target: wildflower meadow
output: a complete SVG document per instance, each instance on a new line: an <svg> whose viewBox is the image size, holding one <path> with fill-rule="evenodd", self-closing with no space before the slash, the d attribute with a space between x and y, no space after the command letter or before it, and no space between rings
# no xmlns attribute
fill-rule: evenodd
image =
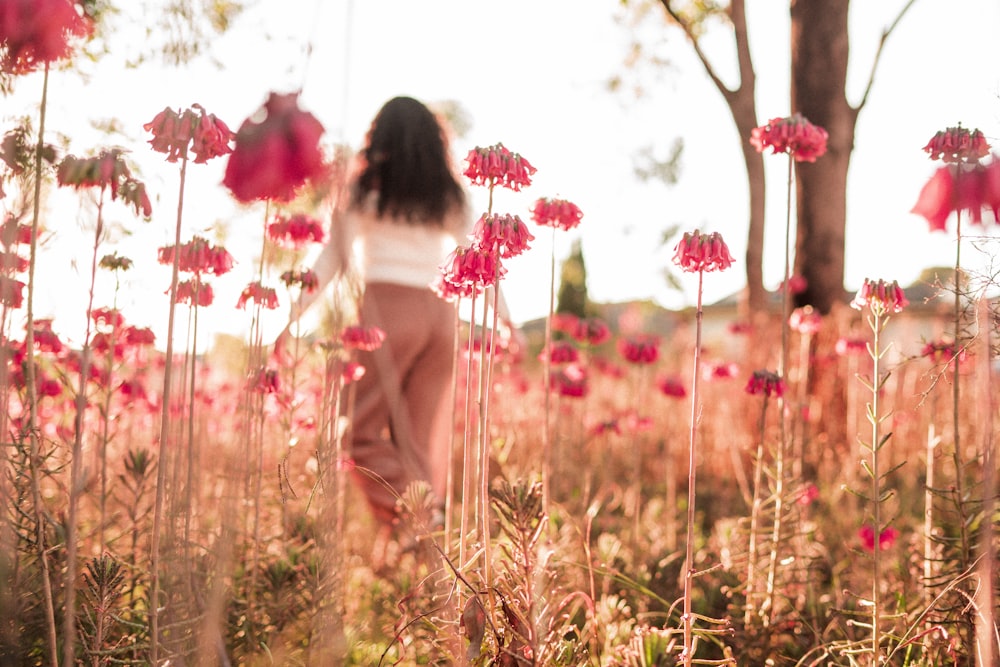
<svg viewBox="0 0 1000 667"><path fill-rule="evenodd" d="M1000 660L996 430L997 276L965 268L962 253L972 243L989 250L1000 204L1000 156L982 132L962 125L931 129L913 154L927 163L927 186L912 195L914 213L928 224L912 232L948 238L946 264L910 286L875 267L856 294L841 295L828 313L800 303L792 266L795 169L827 155L828 131L797 113L763 122L744 140L788 172L784 228L784 279L763 311L703 301L704 286L740 265L720 232L705 227L676 230L669 269L697 295L694 305L672 313L638 303L569 305L562 292L574 277L558 268L555 239L591 222L586 211L560 193L535 192L533 181L547 166L492 138L461 150L458 168L468 189L486 195L467 243L448 255L434 288L455 311L451 463L442 517L427 484L414 483L395 500L403 518L393 536L379 530L355 483L385 484L351 456L353 385L368 371L357 357L386 343L384 332L357 318L362 286L350 270L334 277L317 327L298 325L280 350L262 323L327 282L308 261L336 229L351 155L331 142L298 93L261 91L261 105L241 118L220 118L200 104L150 109L140 145L65 152L45 118L50 70L73 59L93 26L84 4L69 0L0 0L0 67L9 81L30 74L44 77L37 118L3 126L0 147L0 435L0 666L57 665L419 665L645 667L672 665L807 666L997 666ZM86 315L69 334L34 312L38 275L52 268L43 240L59 232L45 204L55 191L77 197L92 242L75 257L89 283ZM249 256L233 254L219 238L189 232L194 211L184 194L207 162L226 165L220 185L256 222L260 247ZM503 281L522 253L549 253L549 273L536 279L549 298L549 313L517 330L499 321ZM135 324L118 304L123 277L154 264L166 272L165 338ZM169 239L149 258L120 255L108 220L161 226ZM136 152L153 152L170 166L177 210L158 210L156 194L130 161ZM248 321L246 339L213 344L207 311ZM237 262L255 273L232 304L215 298ZM531 207L506 209L510 192L530 193Z"/></svg>

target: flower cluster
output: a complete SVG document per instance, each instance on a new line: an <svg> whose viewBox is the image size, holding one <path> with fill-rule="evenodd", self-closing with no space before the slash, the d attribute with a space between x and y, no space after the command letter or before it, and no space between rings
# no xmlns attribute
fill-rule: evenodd
<svg viewBox="0 0 1000 667"><path fill-rule="evenodd" d="M214 291L210 283L203 282L197 274L193 279L177 282L176 299L178 303L186 304L192 307L209 307L214 301Z"/></svg>
<svg viewBox="0 0 1000 667"><path fill-rule="evenodd" d="M568 341L552 341L546 350L542 350L539 354L539 360L547 360L554 364L574 363L579 361L579 351L577 347Z"/></svg>
<svg viewBox="0 0 1000 667"><path fill-rule="evenodd" d="M978 162L946 165L938 169L921 190L918 200L910 212L923 217L928 221L931 231L945 231L947 220L951 213L957 211L968 211L974 224L982 224L982 210L986 208L991 209L996 218L1000 213L1000 157L995 156L987 166Z"/></svg>
<svg viewBox="0 0 1000 667"><path fill-rule="evenodd" d="M385 332L376 326L365 327L360 325L352 325L346 327L341 331L340 340L344 347L348 349L371 352L380 348L385 340L386 336Z"/></svg>
<svg viewBox="0 0 1000 667"><path fill-rule="evenodd" d="M501 258L509 258L517 256L529 249L529 243L535 239L519 216L507 214L502 215L484 214L477 221L470 236L473 242L474 247L485 249L495 249Z"/></svg>
<svg viewBox="0 0 1000 667"><path fill-rule="evenodd" d="M587 370L579 364L567 364L550 371L551 387L561 396L576 398L583 398L589 394L589 384Z"/></svg>
<svg viewBox="0 0 1000 667"><path fill-rule="evenodd" d="M298 95L294 93L284 95L272 93L262 107L264 119L256 122L257 113L245 120L235 135L234 147L226 167L223 183L238 201L245 203L260 200L289 201L295 196L296 190L308 181L324 174L326 169L319 141L324 131L322 124L312 114L299 109Z"/></svg>
<svg viewBox="0 0 1000 667"><path fill-rule="evenodd" d="M282 246L299 249L310 243L321 243L325 236L324 230L320 222L313 217L303 214L295 214L290 216L277 215L273 221L267 225L266 231L268 239Z"/></svg>
<svg viewBox="0 0 1000 667"><path fill-rule="evenodd" d="M234 134L227 125L213 114L208 114L201 105L195 104L193 108L178 112L168 107L156 115L152 121L143 125L144 130L152 133L153 137L149 142L155 152L167 153L167 162L176 162L179 158L187 159L189 149L195 156L194 163L205 163L210 159L231 153L230 142Z"/></svg>
<svg viewBox="0 0 1000 667"><path fill-rule="evenodd" d="M136 214L142 213L143 217L150 217L152 213L151 203L143 183L133 178L128 167L122 158L122 149L111 149L101 152L97 157L81 158L71 155L66 156L57 167L57 183L62 186L72 186L76 189L87 187L97 187L103 190L110 189L112 200L120 198L135 209Z"/></svg>
<svg viewBox="0 0 1000 667"><path fill-rule="evenodd" d="M463 286L476 287L493 284L506 273L506 269L500 263L496 252L473 245L469 247L458 246L446 259L440 267L444 281L454 286Z"/></svg>
<svg viewBox="0 0 1000 667"><path fill-rule="evenodd" d="M80 11L78 2L74 0L1 0L0 5L0 41L5 47L0 53L0 70L14 74L23 74L33 71L41 64L54 62L70 55L72 48L70 42L73 37L82 38L90 34L92 27L92 20Z"/></svg>
<svg viewBox="0 0 1000 667"><path fill-rule="evenodd" d="M866 279L851 303L851 307L859 310L868 307L874 315L879 316L891 313L898 313L909 304L904 292L897 282L888 283L883 280L874 281Z"/></svg>
<svg viewBox="0 0 1000 667"><path fill-rule="evenodd" d="M531 211L532 220L538 225L556 228L566 231L573 229L580 224L583 214L576 204L563 199L540 198L535 203Z"/></svg>
<svg viewBox="0 0 1000 667"><path fill-rule="evenodd" d="M966 347L958 348L953 340L947 339L928 341L923 347L921 351L920 356L930 359L933 363L950 363L956 360L960 362L964 361L966 357Z"/></svg>
<svg viewBox="0 0 1000 667"><path fill-rule="evenodd" d="M868 347L868 343L866 339L854 336L840 337L835 344L835 350L837 354L841 356L856 355L860 355L867 351Z"/></svg>
<svg viewBox="0 0 1000 667"><path fill-rule="evenodd" d="M922 149L929 154L931 160L941 160L946 163L975 162L986 156L989 152L990 147L981 131L977 129L970 131L960 126L950 127L936 133Z"/></svg>
<svg viewBox="0 0 1000 667"><path fill-rule="evenodd" d="M274 288L264 286L260 281L250 283L242 292L237 302L237 308L245 309L248 302L252 301L256 304L264 308L271 310L277 309L279 305L276 292Z"/></svg>
<svg viewBox="0 0 1000 667"><path fill-rule="evenodd" d="M510 151L500 143L486 148L476 147L469 152L466 158L467 166L463 173L475 185L485 185L490 187L497 185L516 191L531 184L531 176L537 171L527 160L520 155Z"/></svg>
<svg viewBox="0 0 1000 667"><path fill-rule="evenodd" d="M797 113L789 117L772 119L765 125L752 129L750 142L760 153L770 147L773 154L787 153L797 162L813 162L826 153L828 134L826 130L813 124L800 114Z"/></svg>
<svg viewBox="0 0 1000 667"><path fill-rule="evenodd" d="M880 551L890 549L898 536L898 532L895 528L889 527L881 531L876 539L876 532L873 526L869 524L865 524L859 531L858 535L865 549L872 552L875 550L876 540Z"/></svg>
<svg viewBox="0 0 1000 667"><path fill-rule="evenodd" d="M211 274L219 276L228 272L234 267L234 260L231 254L222 247L213 245L207 240L199 236L194 236L190 241L180 246L178 261L178 267L179 271L197 274ZM158 261L162 264L173 264L176 247L172 245L158 248Z"/></svg>
<svg viewBox="0 0 1000 667"><path fill-rule="evenodd" d="M734 260L720 234L716 232L708 235L703 235L697 230L693 232L685 232L682 239L675 248L673 262L685 272L698 272L703 271L710 272L729 268Z"/></svg>
<svg viewBox="0 0 1000 667"><path fill-rule="evenodd" d="M598 346L608 341L611 337L611 330L605 321L597 317L580 318L570 313L555 313L552 318L551 326L553 330L568 335L578 342L592 346Z"/></svg>
<svg viewBox="0 0 1000 667"><path fill-rule="evenodd" d="M655 363L659 358L659 351L660 339L654 336L643 334L619 337L618 348L620 354L627 362L638 365L645 365Z"/></svg>
<svg viewBox="0 0 1000 667"><path fill-rule="evenodd" d="M658 379L657 386L663 395L673 398L684 398L687 393L682 380L676 375L667 375Z"/></svg>
<svg viewBox="0 0 1000 667"><path fill-rule="evenodd" d="M783 397L785 387L782 379L776 372L765 370L756 370L752 374L745 389L747 393L754 395L762 394L766 397Z"/></svg>
<svg viewBox="0 0 1000 667"><path fill-rule="evenodd" d="M319 283L316 273L310 269L303 269L298 271L292 270L283 272L279 279L288 287L297 286L303 292L311 293L318 289Z"/></svg>

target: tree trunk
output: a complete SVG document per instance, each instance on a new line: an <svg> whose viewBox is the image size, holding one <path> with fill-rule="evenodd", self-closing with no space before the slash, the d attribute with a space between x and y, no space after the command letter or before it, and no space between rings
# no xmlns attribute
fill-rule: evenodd
<svg viewBox="0 0 1000 667"><path fill-rule="evenodd" d="M849 0L792 0L791 5L791 91L792 109L829 132L828 151L814 163L798 163L796 168L797 230L795 269L807 282L806 290L796 296L796 306L810 304L822 314L829 313L832 306L844 297L844 271L847 175L854 137L857 112L847 101L845 92L849 45L847 24Z"/></svg>

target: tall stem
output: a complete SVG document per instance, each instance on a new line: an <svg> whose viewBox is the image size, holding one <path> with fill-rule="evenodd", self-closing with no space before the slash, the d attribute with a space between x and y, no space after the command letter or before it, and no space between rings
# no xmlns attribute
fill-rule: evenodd
<svg viewBox="0 0 1000 667"><path fill-rule="evenodd" d="M74 435L71 453L66 535L66 566L64 590L65 601L63 627L63 665L72 665L74 661L76 634L75 600L76 596L77 520L78 501L81 488L82 462L82 443L85 414L87 407L87 388L90 371L90 338L97 265L97 255L103 230L103 188L98 203L96 227L92 255L84 340L81 351L80 374L75 402Z"/></svg>
<svg viewBox="0 0 1000 667"><path fill-rule="evenodd" d="M963 508L965 501L960 430L960 378L958 358L961 344L962 302L961 257L961 209L956 214L956 256L953 280L954 286L954 341L955 357L952 362L953 438L953 457L955 472L954 493L960 516L959 524L961 544L960 557L963 570L968 566L969 544L969 536Z"/></svg>
<svg viewBox="0 0 1000 667"><path fill-rule="evenodd" d="M159 667L159 606L160 584L159 570L160 560L160 538L165 491L166 469L164 461L170 426L170 411L173 357L173 343L179 269L181 232L187 160L186 154L181 160L178 201L168 317L159 435L157 446L157 481L155 494L150 563L151 585L149 605L151 642L150 649L150 660L152 667Z"/></svg>
<svg viewBox="0 0 1000 667"><path fill-rule="evenodd" d="M882 382L880 363L882 352L880 345L880 335L883 323L877 309L872 316L872 328L874 336L871 356L873 360L872 389L872 400L869 411L869 417L872 426L871 441L871 488L873 507L874 541L873 562L872 605L872 639L873 665L880 665L880 632L879 625L881 605L880 595L881 579L881 537L882 531L880 461L879 452L881 448L880 435L880 393Z"/></svg>
<svg viewBox="0 0 1000 667"><path fill-rule="evenodd" d="M543 514L548 515L550 497L552 445L551 438L551 364L552 320L554 316L555 302L555 229L553 225L550 246L550 273L549 296L549 309L545 324L545 335L543 365L544 406L544 424L542 438L542 492Z"/></svg>
<svg viewBox="0 0 1000 667"><path fill-rule="evenodd" d="M45 618L46 618L49 661L55 667L59 663L56 623L45 531L46 519L43 511L38 466L40 451L38 432L38 413L36 375L34 356L34 317L33 304L38 233L40 216L40 206L45 122L49 73L49 64L45 63L39 117L39 134L35 154L33 211L29 263L25 345L28 357L25 376L28 411L29 464L34 512L37 550L41 568Z"/></svg>
<svg viewBox="0 0 1000 667"><path fill-rule="evenodd" d="M695 505L696 459L696 441L699 405L700 353L701 349L703 312L702 307L702 292L704 271L698 271L696 319L696 335L692 376L692 393L689 432L688 481L686 548L684 567L684 611L683 615L684 647L684 666L688 667L692 665L694 649L693 642L693 627L692 592L694 572Z"/></svg>

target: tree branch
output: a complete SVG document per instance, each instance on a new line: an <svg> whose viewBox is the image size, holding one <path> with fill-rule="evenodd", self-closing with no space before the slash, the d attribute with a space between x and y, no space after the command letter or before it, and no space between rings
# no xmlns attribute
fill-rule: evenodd
<svg viewBox="0 0 1000 667"><path fill-rule="evenodd" d="M698 38L695 35L690 23L678 14L678 13L671 5L670 0L659 0L669 16L682 30L689 40L696 55L703 66L707 74L722 95L729 100L734 93L734 91L728 88L716 72L715 69L701 48Z"/></svg>
<svg viewBox="0 0 1000 667"><path fill-rule="evenodd" d="M915 4L916 0L908 0L888 28L884 29L877 48L873 61L867 84L861 100L854 108L855 114L859 113L866 103L873 86L875 77L880 61L883 49L890 35L894 30L911 7Z"/></svg>

